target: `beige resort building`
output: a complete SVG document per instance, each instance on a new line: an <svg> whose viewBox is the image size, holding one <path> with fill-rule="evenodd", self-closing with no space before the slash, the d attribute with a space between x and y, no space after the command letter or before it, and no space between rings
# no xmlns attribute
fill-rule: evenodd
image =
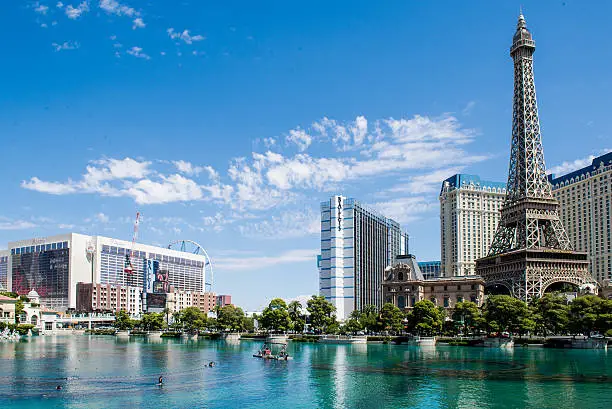
<svg viewBox="0 0 612 409"><path fill-rule="evenodd" d="M418 302L424 300L430 300L437 306L442 306L448 309L453 309L457 302L471 301L481 306L484 300L484 280L478 276L445 277L426 280L423 276L414 255L406 255L397 257L398 264L387 267L384 273L383 284L383 298L385 303L389 302L404 310L410 309Z"/></svg>

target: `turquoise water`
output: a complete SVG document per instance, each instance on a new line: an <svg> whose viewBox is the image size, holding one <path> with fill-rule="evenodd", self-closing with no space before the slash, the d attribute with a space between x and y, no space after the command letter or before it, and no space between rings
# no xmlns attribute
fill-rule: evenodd
<svg viewBox="0 0 612 409"><path fill-rule="evenodd" d="M222 408L389 408L412 407L437 408L457 407L502 408L612 408L612 352L587 350L554 350L538 348L519 348L509 351L479 348L440 346L430 349L390 345L345 345L289 344L295 360L286 362L266 361L251 357L260 344L249 340L240 342L163 340L151 343L141 339L120 340L114 337L74 335L35 337L27 341L0 344L0 408L41 408L64 407L72 408L153 407L158 408L199 407ZM164 375L164 387L155 386L158 375ZM211 360L219 363L214 369L206 366ZM54 390L58 384L64 386L61 391Z"/></svg>

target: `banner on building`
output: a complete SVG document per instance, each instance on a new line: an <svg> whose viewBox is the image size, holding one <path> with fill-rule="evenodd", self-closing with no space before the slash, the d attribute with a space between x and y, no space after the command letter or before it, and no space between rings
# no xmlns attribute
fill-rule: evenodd
<svg viewBox="0 0 612 409"><path fill-rule="evenodd" d="M146 260L145 276L143 281L144 283L144 292L149 293L154 293L154 283L156 280L156 276L159 269L159 261L150 259Z"/></svg>

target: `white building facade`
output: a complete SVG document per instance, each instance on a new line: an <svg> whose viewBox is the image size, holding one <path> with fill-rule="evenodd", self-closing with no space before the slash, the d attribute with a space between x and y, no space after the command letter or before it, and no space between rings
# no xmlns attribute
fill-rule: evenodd
<svg viewBox="0 0 612 409"><path fill-rule="evenodd" d="M372 304L379 308L383 305L382 292L382 281L385 268L394 263L397 255L408 254L408 235L401 231L400 224L364 206L354 199L334 195L329 201L321 203L321 254L318 259L319 277L319 293L336 307L336 317L343 321L356 309L361 309L366 305Z"/></svg>
<svg viewBox="0 0 612 409"><path fill-rule="evenodd" d="M133 256L128 258L134 268L132 273L125 273L126 257L130 255L132 247L131 242L100 236L91 236L73 233L54 236L22 240L9 243L6 259L6 289L25 295L34 288L40 295L41 303L47 307L60 311L76 307L76 284L80 282L139 288L146 292L153 292L153 282L160 282L159 276L161 272L162 283L167 287L154 292L169 292L171 288L184 291L205 292L204 270L207 258L202 255L135 243ZM0 254L0 283L2 283L3 259Z"/></svg>
<svg viewBox="0 0 612 409"><path fill-rule="evenodd" d="M481 180L477 175L457 174L443 181L439 198L440 202L441 261L440 277L470 276L475 275L475 260L487 254L497 228L500 217L500 210L506 196L506 184L498 182L492 182Z"/></svg>
<svg viewBox="0 0 612 409"><path fill-rule="evenodd" d="M593 277L599 282L612 279L612 239L611 230L612 198L612 152L606 154L593 159L591 165L560 177L548 176L553 188L553 194L560 204L560 217L575 250L587 252L589 256L589 268Z"/></svg>

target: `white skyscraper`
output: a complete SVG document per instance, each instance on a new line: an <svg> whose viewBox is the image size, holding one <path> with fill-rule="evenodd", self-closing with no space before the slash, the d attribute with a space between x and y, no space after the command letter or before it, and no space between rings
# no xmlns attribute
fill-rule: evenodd
<svg viewBox="0 0 612 409"><path fill-rule="evenodd" d="M408 253L408 236L401 231L399 224L362 205L356 200L339 196L334 196L328 201L321 203L321 253L318 263L320 273L319 288L322 295L336 307L336 316L342 320L346 319L354 309L360 309L369 304L382 308L382 281L385 268L395 262L395 256Z"/></svg>
<svg viewBox="0 0 612 409"><path fill-rule="evenodd" d="M475 260L486 255L490 246L500 218L499 212L505 198L506 188L504 183L484 181L475 175L457 174L443 181L439 198L440 202L441 252L441 276L446 277L475 275Z"/></svg>
<svg viewBox="0 0 612 409"><path fill-rule="evenodd" d="M612 152L593 159L591 165L559 177L549 176L555 198L559 201L561 220L573 245L575 250L587 252L589 256L589 271L597 281L612 280L612 237L611 233L612 195Z"/></svg>

